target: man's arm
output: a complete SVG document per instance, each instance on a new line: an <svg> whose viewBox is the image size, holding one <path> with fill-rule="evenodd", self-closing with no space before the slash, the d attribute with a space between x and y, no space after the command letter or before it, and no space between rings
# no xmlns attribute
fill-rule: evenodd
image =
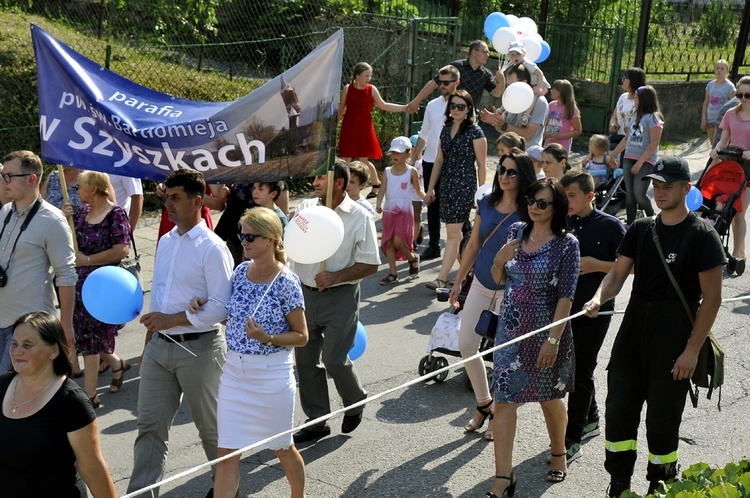
<svg viewBox="0 0 750 498"><path fill-rule="evenodd" d="M134 231L142 213L144 198L142 194L135 194L131 196L131 200L129 216L130 228Z"/></svg>
<svg viewBox="0 0 750 498"><path fill-rule="evenodd" d="M409 113L413 113L417 112L420 103L431 94L434 90L438 88L438 84L433 80L431 78L424 86L416 97L412 101L407 104L406 111Z"/></svg>
<svg viewBox="0 0 750 498"><path fill-rule="evenodd" d="M722 301L722 287L723 265L719 265L698 274L703 299L696 315L692 332L684 351L677 359L672 370L673 380L682 380L691 378L694 372L699 353L713 324Z"/></svg>
<svg viewBox="0 0 750 498"><path fill-rule="evenodd" d="M505 76L502 71L498 70L495 74L495 82L497 86L489 94L494 98L500 98L502 95L506 87L506 83Z"/></svg>
<svg viewBox="0 0 750 498"><path fill-rule="evenodd" d="M316 287L320 290L324 290L329 287L347 282L359 280L375 273L378 269L378 265L361 263L355 263L354 265L335 272L329 272L325 271L317 274L315 278L316 282Z"/></svg>
<svg viewBox="0 0 750 498"><path fill-rule="evenodd" d="M599 311L601 304L608 301L617 296L634 265L634 260L623 255L619 255L612 268L602 281L593 298L582 307L588 316L592 317L596 317Z"/></svg>
<svg viewBox="0 0 750 498"><path fill-rule="evenodd" d="M533 123L529 122L525 127L517 127L509 124L504 132L514 132L522 137L526 140L530 140L541 126L540 124Z"/></svg>
<svg viewBox="0 0 750 498"><path fill-rule="evenodd" d="M59 286L60 320L64 331L68 345L71 349L75 344L74 328L73 323L73 318L75 299L75 285L71 286Z"/></svg>

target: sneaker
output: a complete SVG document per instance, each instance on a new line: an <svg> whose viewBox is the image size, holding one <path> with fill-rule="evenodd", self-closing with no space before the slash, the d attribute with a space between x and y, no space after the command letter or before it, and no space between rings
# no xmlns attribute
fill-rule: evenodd
<svg viewBox="0 0 750 498"><path fill-rule="evenodd" d="M599 421L597 420L586 425L584 428L581 440L584 441L591 438L598 436L600 433L600 428Z"/></svg>

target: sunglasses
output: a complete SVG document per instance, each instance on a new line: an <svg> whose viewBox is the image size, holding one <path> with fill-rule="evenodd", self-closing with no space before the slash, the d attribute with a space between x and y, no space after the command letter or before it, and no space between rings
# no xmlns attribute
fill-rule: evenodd
<svg viewBox="0 0 750 498"><path fill-rule="evenodd" d="M467 109L467 104L462 104L450 103L449 106L450 110L454 110L463 111Z"/></svg>
<svg viewBox="0 0 750 498"><path fill-rule="evenodd" d="M237 234L237 235L240 242L244 241L249 243L253 243L256 238L264 238L266 237L260 235L248 233L248 234L241 233Z"/></svg>
<svg viewBox="0 0 750 498"><path fill-rule="evenodd" d="M497 169L497 172L498 176L506 176L511 180L517 177L518 173L518 170L514 169L509 169L504 166L500 165Z"/></svg>
<svg viewBox="0 0 750 498"><path fill-rule="evenodd" d="M536 199L532 197L527 197L526 200L529 206L533 206L535 203L538 209L544 210L549 206L553 203L552 202L542 199Z"/></svg>
<svg viewBox="0 0 750 498"><path fill-rule="evenodd" d="M451 79L453 80L438 80L438 84L446 86L452 83L458 81L455 79Z"/></svg>
<svg viewBox="0 0 750 498"><path fill-rule="evenodd" d="M736 95L737 98L742 99L750 99L750 92L746 93L743 93L737 92Z"/></svg>

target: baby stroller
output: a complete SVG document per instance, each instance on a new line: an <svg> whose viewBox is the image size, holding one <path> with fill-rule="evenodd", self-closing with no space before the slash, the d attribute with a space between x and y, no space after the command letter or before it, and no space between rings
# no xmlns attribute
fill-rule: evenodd
<svg viewBox="0 0 750 498"><path fill-rule="evenodd" d="M450 310L441 314L432 330L427 349L429 353L420 360L418 370L420 376L448 366L448 360L442 356L436 356L434 353L457 357L461 356L458 346L458 336L460 325L460 315L474 277L472 269L462 284L460 293L458 297L459 307L450 306ZM486 365L486 373L489 387L491 392L494 384L494 371L492 367ZM479 352L485 351L493 347L493 340L483 337L480 343ZM438 293L438 300L444 302L448 300L449 289L440 289ZM448 370L432 378L437 382L444 382L448 375ZM464 375L464 384L471 391L472 387L468 375ZM492 362L492 354L484 356L485 361Z"/></svg>
<svg viewBox="0 0 750 498"><path fill-rule="evenodd" d="M731 255L728 246L730 229L733 217L744 210L744 194L747 181L742 167L738 162L731 160L724 160L711 167L708 163L696 185L703 197L703 203L696 211L702 218L714 226L722 241L727 259L727 271L729 275L735 272L738 276L743 274L745 269L744 261L738 260ZM724 151L720 155L734 157L741 157L742 152Z"/></svg>
<svg viewBox="0 0 750 498"><path fill-rule="evenodd" d="M619 211L625 208L626 194L623 182L622 168L618 168L607 175L607 180L596 187L594 201L595 207L599 210L616 217Z"/></svg>

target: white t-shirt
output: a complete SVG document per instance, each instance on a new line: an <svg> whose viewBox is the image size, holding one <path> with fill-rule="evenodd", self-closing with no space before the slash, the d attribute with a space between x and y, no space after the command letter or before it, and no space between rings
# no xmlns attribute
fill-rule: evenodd
<svg viewBox="0 0 750 498"><path fill-rule="evenodd" d="M132 195L143 195L142 183L140 179L110 174L110 180L113 186L117 204L130 214L131 198Z"/></svg>

